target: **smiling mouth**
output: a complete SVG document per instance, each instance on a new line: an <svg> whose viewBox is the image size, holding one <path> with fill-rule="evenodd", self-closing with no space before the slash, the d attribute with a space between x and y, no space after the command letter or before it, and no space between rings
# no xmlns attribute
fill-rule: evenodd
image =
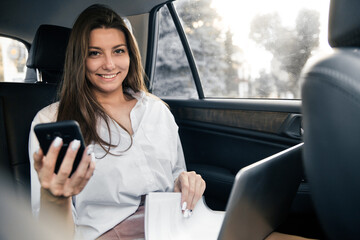
<svg viewBox="0 0 360 240"><path fill-rule="evenodd" d="M103 78L107 79L111 79L116 77L120 72L113 74L95 74Z"/></svg>

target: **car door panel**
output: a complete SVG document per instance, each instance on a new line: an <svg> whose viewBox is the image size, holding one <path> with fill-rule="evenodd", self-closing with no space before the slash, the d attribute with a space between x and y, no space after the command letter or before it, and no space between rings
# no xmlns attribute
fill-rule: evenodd
<svg viewBox="0 0 360 240"><path fill-rule="evenodd" d="M172 112L179 126L179 134L181 139L188 168L188 170L193 170L201 174L207 183L207 189L205 193L208 205L215 209L224 210L230 193L233 181L237 172L242 168L246 166L301 142L298 137L291 137L284 133L286 127L292 114L299 114L300 107L295 104L290 104L286 107L284 103L271 106L261 101L257 103L255 101L189 100L173 100L167 99L166 101L169 105ZM296 128L296 123L290 124L291 128Z"/></svg>
<svg viewBox="0 0 360 240"><path fill-rule="evenodd" d="M297 144L302 141L301 101L277 101L255 100L186 100L164 99L172 112L179 127L179 131L188 170L198 172L206 182L205 200L207 205L214 210L225 210L235 177L236 173L242 168ZM312 205L309 189L304 176L293 204L288 218L278 230L294 234L298 233L310 236L321 236L320 227Z"/></svg>

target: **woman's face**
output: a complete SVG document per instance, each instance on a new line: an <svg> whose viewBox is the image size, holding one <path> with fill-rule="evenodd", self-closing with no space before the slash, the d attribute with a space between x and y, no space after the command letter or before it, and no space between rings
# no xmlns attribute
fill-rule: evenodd
<svg viewBox="0 0 360 240"><path fill-rule="evenodd" d="M104 95L108 95L113 93L117 94L123 91L122 84L128 73L130 62L130 60L126 40L124 33L118 29L112 28L105 29L105 28L93 29L90 34L88 54L86 61L86 78L92 83L94 92L96 96Z"/></svg>

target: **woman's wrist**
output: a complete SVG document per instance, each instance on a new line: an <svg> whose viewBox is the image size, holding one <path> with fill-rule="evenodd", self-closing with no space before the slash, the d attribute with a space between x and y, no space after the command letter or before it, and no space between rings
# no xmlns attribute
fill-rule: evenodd
<svg viewBox="0 0 360 240"><path fill-rule="evenodd" d="M56 196L52 194L49 190L42 188L41 189L40 214L39 216L41 221L55 231L60 231L58 232L61 236L65 236L67 240L68 239L72 238L74 231L74 222L72 214L72 209L71 205L72 205L71 197ZM58 230L61 229L61 231Z"/></svg>
<svg viewBox="0 0 360 240"><path fill-rule="evenodd" d="M72 219L71 198L71 197L54 196L49 190L42 188L41 189L40 211L40 215L43 216L50 215L59 216L63 218L68 218L70 215Z"/></svg>
<svg viewBox="0 0 360 240"><path fill-rule="evenodd" d="M58 205L65 205L69 204L71 197L57 196L53 195L49 190L41 187L41 201L42 201L53 204Z"/></svg>

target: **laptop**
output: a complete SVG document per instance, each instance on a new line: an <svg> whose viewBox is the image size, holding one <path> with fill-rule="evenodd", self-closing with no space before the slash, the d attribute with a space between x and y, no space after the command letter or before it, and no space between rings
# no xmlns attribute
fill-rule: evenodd
<svg viewBox="0 0 360 240"><path fill-rule="evenodd" d="M146 198L145 221L145 239L150 240L230 240L234 239L239 240L260 240L265 238L279 226L287 216L301 180L303 171L302 167L301 152L303 143L295 146L251 165L240 170L235 179L226 210L226 212L220 211L214 211L207 207L203 197L199 200L190 218L183 218L181 210L181 193L167 192L153 192L148 194Z"/></svg>
<svg viewBox="0 0 360 240"><path fill-rule="evenodd" d="M291 207L292 202L296 194L303 175L302 158L302 151L303 143L299 144L246 167L240 170L237 174L235 180L226 209L226 213L219 233L218 240L258 240L266 238L272 232L285 220Z"/></svg>

